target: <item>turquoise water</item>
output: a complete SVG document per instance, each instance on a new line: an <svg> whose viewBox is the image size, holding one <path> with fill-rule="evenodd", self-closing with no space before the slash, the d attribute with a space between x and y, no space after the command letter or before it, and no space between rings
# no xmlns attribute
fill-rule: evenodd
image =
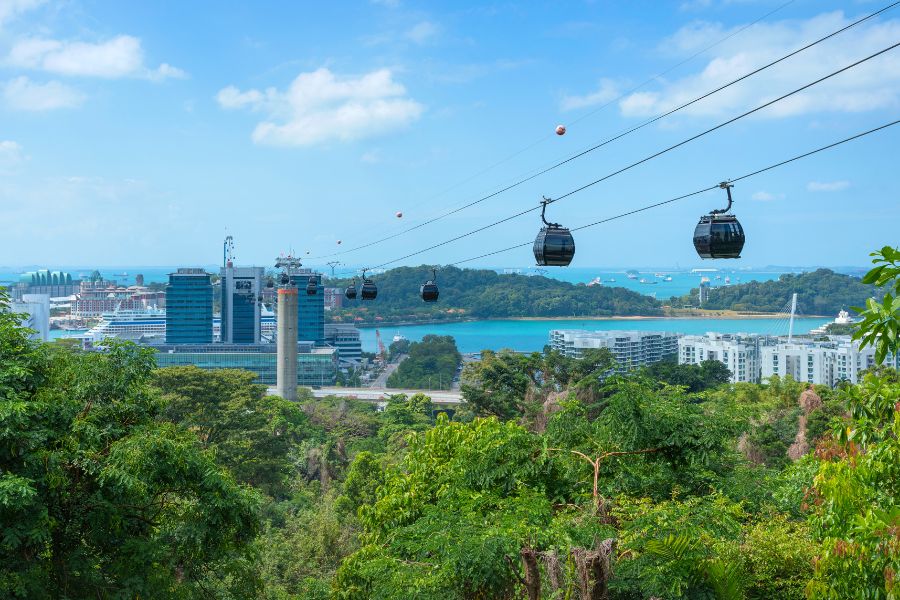
<svg viewBox="0 0 900 600"><path fill-rule="evenodd" d="M496 320L441 324L417 325L381 328L381 335L386 346L390 344L394 336L398 333L413 341L417 341L427 334L450 335L454 337L460 351L464 353L478 352L484 349L497 349L508 348L519 351L540 351L548 342L550 329L625 330L665 331L689 334L704 334L708 332L733 333L754 333L774 335L787 335L787 319L766 318L762 319L662 319L640 320L588 320L578 319L556 320ZM803 334L830 321L822 318L796 318L794 330L795 334ZM375 328L362 328L361 335L363 351L376 352Z"/></svg>

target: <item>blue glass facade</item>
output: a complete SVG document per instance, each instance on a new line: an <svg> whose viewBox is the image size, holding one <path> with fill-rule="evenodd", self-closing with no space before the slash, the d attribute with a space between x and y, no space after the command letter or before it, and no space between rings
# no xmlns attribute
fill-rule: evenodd
<svg viewBox="0 0 900 600"><path fill-rule="evenodd" d="M212 344L213 334L213 290L210 275L201 269L178 269L178 271L169 275L169 283L166 289L166 343L171 344Z"/></svg>
<svg viewBox="0 0 900 600"><path fill-rule="evenodd" d="M260 342L261 328L260 299L262 292L262 281L264 274L264 269L260 267L235 267L230 264L220 270L221 300L221 318L220 341L224 343L253 344Z"/></svg>
<svg viewBox="0 0 900 600"><path fill-rule="evenodd" d="M156 361L158 367L182 366L193 365L203 369L244 369L256 373L259 384L276 385L277 355L273 344L213 344L188 346L186 345L157 347ZM317 348L301 344L297 358L297 373L298 385L311 386L326 386L333 385L335 381L337 354L333 349Z"/></svg>
<svg viewBox="0 0 900 600"><path fill-rule="evenodd" d="M324 343L325 339L324 326L325 322L324 311L324 287L321 274L310 271L306 271L291 276L292 283L299 289L298 308L298 339L302 341L310 341L320 345ZM306 292L308 281L312 275L318 278L317 293L309 296Z"/></svg>

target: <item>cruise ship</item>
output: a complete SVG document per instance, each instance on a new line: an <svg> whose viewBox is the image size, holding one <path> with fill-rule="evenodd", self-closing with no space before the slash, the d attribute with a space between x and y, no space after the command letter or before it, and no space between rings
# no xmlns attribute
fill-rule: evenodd
<svg viewBox="0 0 900 600"><path fill-rule="evenodd" d="M85 333L74 337L89 343L96 343L110 337L115 337L119 339L164 342L166 330L166 313L164 309L152 308L133 310L120 310L112 312L102 313L101 322ZM261 314L261 335L264 341L269 341L273 339L276 328L275 313L263 307ZM221 323L220 317L213 317L213 338L216 342L220 339Z"/></svg>
<svg viewBox="0 0 900 600"><path fill-rule="evenodd" d="M91 329L75 338L91 343L96 343L110 337L132 340L137 340L149 338L158 338L164 341L166 326L165 310L155 308L148 308L137 310L119 310L102 314L100 323Z"/></svg>

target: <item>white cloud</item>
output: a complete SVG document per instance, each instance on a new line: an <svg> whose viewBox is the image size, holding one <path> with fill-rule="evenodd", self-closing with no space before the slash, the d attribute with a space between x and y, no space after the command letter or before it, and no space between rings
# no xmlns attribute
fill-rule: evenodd
<svg viewBox="0 0 900 600"><path fill-rule="evenodd" d="M423 44L438 34L439 30L438 26L429 21L422 21L413 26L410 30L405 33L406 37L417 44Z"/></svg>
<svg viewBox="0 0 900 600"><path fill-rule="evenodd" d="M751 194L751 199L758 201L764 202L768 202L785 198L784 194L775 194L765 191L759 191Z"/></svg>
<svg viewBox="0 0 900 600"><path fill-rule="evenodd" d="M24 69L40 70L67 76L82 76L106 78L138 77L154 80L186 77L184 71L165 63L153 70L145 66L143 50L139 38L127 35L120 35L100 43L70 42L51 39L35 38L20 40L14 44L5 62L9 66Z"/></svg>
<svg viewBox="0 0 900 600"><path fill-rule="evenodd" d="M250 90L246 92L242 92L234 86L228 86L218 92L216 98L221 107L228 109L233 109L242 108L246 106L259 107L264 99L264 94L257 90Z"/></svg>
<svg viewBox="0 0 900 600"><path fill-rule="evenodd" d="M850 182L845 180L839 180L841 181L823 182L812 181L807 184L807 190L813 192L835 192L845 190L850 187Z"/></svg>
<svg viewBox="0 0 900 600"><path fill-rule="evenodd" d="M43 4L46 0L0 0L0 25L9 20L29 10L31 10Z"/></svg>
<svg viewBox="0 0 900 600"><path fill-rule="evenodd" d="M807 43L849 24L852 20L838 10L807 19L758 23L712 49L707 64L699 73L663 83L658 91L643 91L630 95L621 101L620 108L625 116L646 117L660 114L788 53ZM894 19L862 24L753 77L681 111L682 115L721 116L757 105L895 43L900 36L900 20ZM900 56L893 52L881 56L762 111L761 116L772 118L822 112L858 112L892 108L900 106ZM661 44L660 51L673 58L688 56L734 32L715 23L696 22L681 29Z"/></svg>
<svg viewBox="0 0 900 600"><path fill-rule="evenodd" d="M606 103L616 98L619 94L618 86L611 79L601 79L598 88L594 91L582 96L573 95L575 96L565 95L561 101L561 109L565 111L589 107Z"/></svg>
<svg viewBox="0 0 900 600"><path fill-rule="evenodd" d="M14 141L8 140L0 140L0 174L4 174L11 170L24 160L23 150L21 145Z"/></svg>
<svg viewBox="0 0 900 600"><path fill-rule="evenodd" d="M65 108L70 108L80 106L85 98L82 93L57 81L51 81L44 83L35 83L26 77L21 76L6 83L3 89L3 96L7 105L15 110L34 111L44 111Z"/></svg>
<svg viewBox="0 0 900 600"><path fill-rule="evenodd" d="M397 8L400 4L400 0L370 0L371 4L384 6L390 8Z"/></svg>
<svg viewBox="0 0 900 600"><path fill-rule="evenodd" d="M424 109L421 104L408 97L405 87L394 80L390 70L381 69L356 77L351 76L339 77L325 67L312 72L301 73L284 92L271 87L263 91L253 89L242 91L233 86L226 87L217 94L217 101L225 109L248 108L266 113L268 117L257 125L252 135L254 143L283 146L306 146L334 140L347 141L369 137L405 127L420 117Z"/></svg>

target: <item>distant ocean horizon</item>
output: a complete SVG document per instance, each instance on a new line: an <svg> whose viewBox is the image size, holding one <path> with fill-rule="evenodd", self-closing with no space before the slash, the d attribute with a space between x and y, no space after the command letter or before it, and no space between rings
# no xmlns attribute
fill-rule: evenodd
<svg viewBox="0 0 900 600"><path fill-rule="evenodd" d="M691 289L698 287L701 276L708 276L712 287L717 287L755 281L759 282L777 280L782 274L810 272L814 267L773 267L733 269L716 263L700 272L693 272L689 269L642 267L632 269L623 267L576 267L539 269L535 267L507 268L500 267L491 269L499 273L518 273L524 275L539 275L575 284L588 284L595 280L605 287L620 287L663 300L689 293ZM179 268L172 266L116 266L96 268L104 278L116 281L124 285L133 285L137 274L143 274L145 283L162 283L168 281L168 275ZM21 273L42 268L37 266L15 267L0 266L0 286L17 282ZM75 279L88 278L95 269L90 267L62 267L54 266L45 268L70 272ZM835 271L858 275L866 269L853 267L834 267ZM199 265L213 273L218 273L219 266ZM628 279L628 273L635 274L635 279ZM327 267L320 270L326 274L330 271ZM666 281L665 277L671 277L672 281Z"/></svg>

